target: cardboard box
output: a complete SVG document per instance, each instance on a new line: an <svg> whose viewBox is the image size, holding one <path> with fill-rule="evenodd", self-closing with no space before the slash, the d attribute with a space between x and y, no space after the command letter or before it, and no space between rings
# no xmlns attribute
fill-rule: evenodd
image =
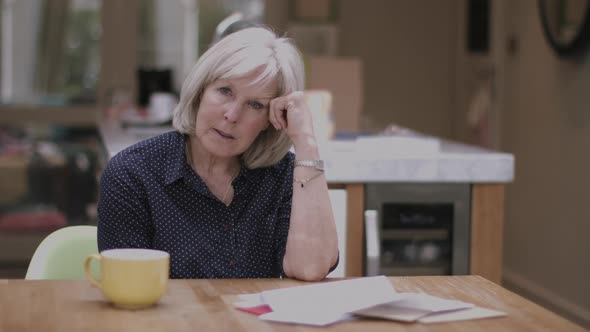
<svg viewBox="0 0 590 332"><path fill-rule="evenodd" d="M362 64L360 58L350 57L310 56L305 57L307 83L306 81L306 89L323 90L331 91L333 100L332 113L334 124L336 134L341 133L358 133L360 129L360 118L363 105L363 88L364 86Z"/></svg>

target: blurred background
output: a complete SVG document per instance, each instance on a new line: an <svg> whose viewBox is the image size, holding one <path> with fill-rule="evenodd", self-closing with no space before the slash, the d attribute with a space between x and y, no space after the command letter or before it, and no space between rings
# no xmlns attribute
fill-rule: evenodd
<svg viewBox="0 0 590 332"><path fill-rule="evenodd" d="M513 154L516 161L515 181L506 188L503 285L577 321L590 326L590 240L590 208L588 202L590 183L590 93L590 58L583 39L575 39L588 23L588 1L417 0L1 0L0 30L0 278L22 278L34 249L49 232L67 225L96 224L97 181L109 157L99 131L102 124L114 122L150 135L169 128L171 111L187 72L209 45L224 35L247 25L264 24L295 40L305 59L309 103L319 106L315 115L318 134L329 139L376 133L393 128L407 128L423 134ZM577 48L559 47L567 44L574 39ZM559 31L552 40L550 29Z"/></svg>

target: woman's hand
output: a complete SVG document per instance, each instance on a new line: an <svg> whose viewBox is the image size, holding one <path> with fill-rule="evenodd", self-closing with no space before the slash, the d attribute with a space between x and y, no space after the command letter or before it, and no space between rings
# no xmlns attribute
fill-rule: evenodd
<svg viewBox="0 0 590 332"><path fill-rule="evenodd" d="M308 143L312 140L315 144L315 137L312 120L312 116L305 100L304 93L300 91L296 91L284 96L278 97L270 101L269 118L272 125L278 130L286 130L287 134L295 146Z"/></svg>

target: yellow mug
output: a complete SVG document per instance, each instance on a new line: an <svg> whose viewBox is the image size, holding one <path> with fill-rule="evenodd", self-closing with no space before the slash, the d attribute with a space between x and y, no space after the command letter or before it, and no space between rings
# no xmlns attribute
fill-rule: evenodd
<svg viewBox="0 0 590 332"><path fill-rule="evenodd" d="M100 288L104 294L115 306L127 309L141 309L155 304L166 292L169 275L169 263L170 257L167 252L149 249L111 249L87 257L84 264L85 273L90 282ZM101 278L97 279L90 270L90 263L95 258L100 264Z"/></svg>

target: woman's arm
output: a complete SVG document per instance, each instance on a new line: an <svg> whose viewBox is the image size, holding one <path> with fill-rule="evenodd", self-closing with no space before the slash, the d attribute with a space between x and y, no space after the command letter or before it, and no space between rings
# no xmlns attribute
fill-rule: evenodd
<svg viewBox="0 0 590 332"><path fill-rule="evenodd" d="M338 239L325 176L322 174L302 186L301 183L293 183L293 189L290 222L285 254L283 261L283 271L287 276L308 281L322 280L338 260ZM294 145L296 160L316 160L320 159L319 153L311 121L311 116L300 91L271 102L271 124L282 129L286 129ZM310 179L321 171L310 167L294 167L294 179Z"/></svg>
<svg viewBox="0 0 590 332"><path fill-rule="evenodd" d="M120 156L115 156L109 163L101 176L98 206L98 222L97 237L99 251L116 248L151 248L152 244L153 230L150 223L148 208L145 203L145 194L137 177L129 167L125 159Z"/></svg>
<svg viewBox="0 0 590 332"><path fill-rule="evenodd" d="M294 183L290 225L283 267L285 274L298 279L311 281L323 279L338 259L338 243L335 223L328 193L328 187L324 174L310 181L302 187L299 183ZM310 139L310 142L294 146L297 160L316 160L320 159L314 140ZM294 172L294 179L307 179L316 175L319 171L313 168L305 167L295 167Z"/></svg>

